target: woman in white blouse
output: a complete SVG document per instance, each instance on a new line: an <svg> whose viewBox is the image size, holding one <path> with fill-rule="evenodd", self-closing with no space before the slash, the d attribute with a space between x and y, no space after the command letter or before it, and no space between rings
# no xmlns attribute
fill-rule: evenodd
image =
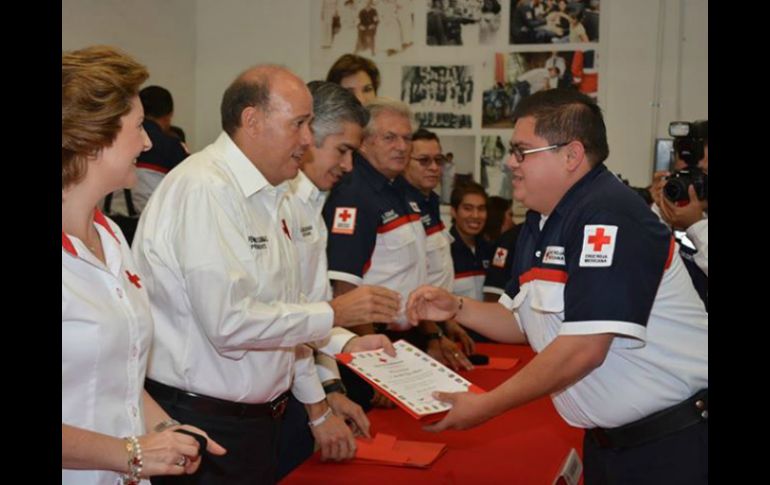
<svg viewBox="0 0 770 485"><path fill-rule="evenodd" d="M62 484L115 484L121 479L124 484L150 483L145 478L154 475L177 475L194 473L200 464L201 450L195 437L175 431L182 429L206 436L200 429L174 422L143 389L148 355L153 329L146 289L136 271L129 247L118 226L96 208L101 198L115 190L132 186L136 182L135 165L137 156L152 145L142 126L143 110L138 95L139 86L148 78L147 69L132 58L110 47L98 46L62 54ZM207 450L222 455L226 450L208 438Z"/></svg>

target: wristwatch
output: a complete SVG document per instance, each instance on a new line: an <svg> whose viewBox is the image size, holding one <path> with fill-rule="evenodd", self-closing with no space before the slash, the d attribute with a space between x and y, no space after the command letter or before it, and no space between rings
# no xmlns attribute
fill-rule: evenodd
<svg viewBox="0 0 770 485"><path fill-rule="evenodd" d="M347 395L347 390L342 380L338 379L333 379L323 384L324 393L329 394L333 392L338 392L344 395Z"/></svg>

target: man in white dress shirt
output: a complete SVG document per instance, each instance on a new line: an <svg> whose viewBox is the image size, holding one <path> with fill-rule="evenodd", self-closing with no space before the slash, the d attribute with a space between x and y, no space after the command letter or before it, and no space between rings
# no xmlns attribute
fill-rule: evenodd
<svg viewBox="0 0 770 485"><path fill-rule="evenodd" d="M214 143L190 157L163 179L141 217L133 249L141 274L145 277L156 327L146 388L172 417L188 423L208 423L211 437L228 448L228 455L212 458L189 483L222 484L274 483L275 479L278 434L289 389L306 406L314 436L341 424L329 409L309 349L301 344L326 339L333 325L349 326L372 321L392 321L400 305L396 293L374 287L354 297L309 303L302 291L300 261L289 229L292 225L287 181L297 176L299 163L312 141L309 125L313 114L310 94L301 79L283 67L263 65L246 70L225 90L221 108L223 132Z"/></svg>

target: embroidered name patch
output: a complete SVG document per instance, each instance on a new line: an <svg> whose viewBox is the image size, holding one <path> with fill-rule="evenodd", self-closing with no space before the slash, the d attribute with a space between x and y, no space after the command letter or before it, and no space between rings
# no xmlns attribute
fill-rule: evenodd
<svg viewBox="0 0 770 485"><path fill-rule="evenodd" d="M354 234L357 208L349 207L335 207L335 213L331 232L337 234L347 234L351 235Z"/></svg>
<svg viewBox="0 0 770 485"><path fill-rule="evenodd" d="M545 248L545 253L543 259L543 264L565 265L564 247L556 246L549 246Z"/></svg>
<svg viewBox="0 0 770 485"><path fill-rule="evenodd" d="M249 245L252 250L262 249L266 249L268 240L266 236L262 236L256 237L252 236L248 236Z"/></svg>
<svg viewBox="0 0 770 485"><path fill-rule="evenodd" d="M610 267L612 263L618 227L610 225L586 225L584 228L584 239L579 264L580 267Z"/></svg>

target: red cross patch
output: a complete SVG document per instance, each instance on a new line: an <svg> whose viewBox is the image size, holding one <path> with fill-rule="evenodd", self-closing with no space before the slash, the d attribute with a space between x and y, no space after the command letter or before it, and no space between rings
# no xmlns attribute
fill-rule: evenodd
<svg viewBox="0 0 770 485"><path fill-rule="evenodd" d="M506 258L508 253L507 249L502 247L498 247L495 252L492 262L492 265L496 267L503 268L505 265Z"/></svg>
<svg viewBox="0 0 770 485"><path fill-rule="evenodd" d="M140 289L142 288L141 284L140 283L140 278L137 274L133 274L127 270L126 269L126 273L129 280L133 285Z"/></svg>
<svg viewBox="0 0 770 485"><path fill-rule="evenodd" d="M618 228L617 226L603 225L586 225L584 228L584 236L582 249L579 264L582 267L608 267L612 265L614 251Z"/></svg>
<svg viewBox="0 0 770 485"><path fill-rule="evenodd" d="M352 207L337 207L335 210L334 220L332 225L331 232L337 234L346 234L350 235L354 234L355 229L356 215L357 209Z"/></svg>

